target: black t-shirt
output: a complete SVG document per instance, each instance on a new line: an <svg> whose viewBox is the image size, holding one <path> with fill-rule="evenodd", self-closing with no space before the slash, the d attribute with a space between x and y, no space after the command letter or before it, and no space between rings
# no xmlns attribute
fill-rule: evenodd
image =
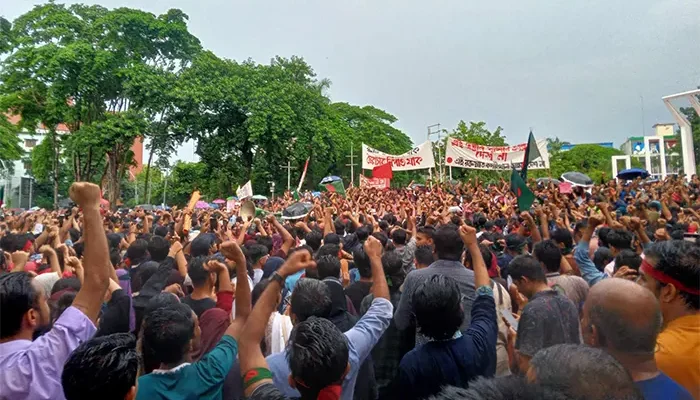
<svg viewBox="0 0 700 400"><path fill-rule="evenodd" d="M209 298L200 299L200 300L193 300L190 294L182 299L182 303L187 304L196 314L199 318L206 311L212 308L216 308L216 303L213 299Z"/></svg>
<svg viewBox="0 0 700 400"><path fill-rule="evenodd" d="M347 297L349 297L353 305L358 312L361 308L361 304L363 299L370 293L372 282L365 282L359 281L353 283L346 288L344 292Z"/></svg>
<svg viewBox="0 0 700 400"><path fill-rule="evenodd" d="M252 394L247 398L250 400L283 400L292 399L285 396L276 388L272 382L263 384L256 388Z"/></svg>

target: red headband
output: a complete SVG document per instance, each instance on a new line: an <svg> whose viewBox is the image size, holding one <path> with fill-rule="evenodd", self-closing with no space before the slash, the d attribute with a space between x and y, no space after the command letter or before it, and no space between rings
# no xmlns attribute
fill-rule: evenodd
<svg viewBox="0 0 700 400"><path fill-rule="evenodd" d="M674 278L669 276L663 272L654 268L654 267L645 260L642 260L640 267L640 271L660 282L667 284L672 284L680 291L695 295L700 295L700 289L688 287Z"/></svg>

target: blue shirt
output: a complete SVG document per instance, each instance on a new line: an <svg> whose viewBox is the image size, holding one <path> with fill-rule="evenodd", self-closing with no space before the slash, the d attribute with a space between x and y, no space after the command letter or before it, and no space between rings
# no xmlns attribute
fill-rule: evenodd
<svg viewBox="0 0 700 400"><path fill-rule="evenodd" d="M353 400L355 384L360 367L389 325L392 317L393 305L389 300L382 298L375 298L366 314L359 319L352 329L344 333L348 341L350 370L342 384L341 400ZM299 392L289 386L288 377L291 373L286 359L287 353L286 351L268 356L266 360L273 377L274 384L285 396L293 398L300 397Z"/></svg>
<svg viewBox="0 0 700 400"><path fill-rule="evenodd" d="M439 392L443 386L450 385L464 388L468 387L468 382L478 376L492 377L495 373L496 367L496 345L498 330L497 317L494 296L488 295L477 295L471 310L471 324L464 334L457 338L444 341L435 341L426 343L412 350L402 358L399 369L399 382L397 388L401 394L397 398L406 399L421 399L426 398Z"/></svg>
<svg viewBox="0 0 700 400"><path fill-rule="evenodd" d="M141 376L138 380L137 400L184 400L195 399L218 400L222 399L222 390L224 381L231 367L237 356L237 342L232 336L224 335L218 344L208 353L198 361L192 364L186 363L169 370L156 370L147 375Z"/></svg>
<svg viewBox="0 0 700 400"><path fill-rule="evenodd" d="M592 286L603 279L607 278L606 274L598 270L589 256L589 243L582 240L579 242L574 251L574 259L581 273L582 278L591 286Z"/></svg>
<svg viewBox="0 0 700 400"><path fill-rule="evenodd" d="M651 379L635 382L635 383L642 393L645 399L646 400L692 400L693 398L688 391L663 373L661 373L656 377Z"/></svg>

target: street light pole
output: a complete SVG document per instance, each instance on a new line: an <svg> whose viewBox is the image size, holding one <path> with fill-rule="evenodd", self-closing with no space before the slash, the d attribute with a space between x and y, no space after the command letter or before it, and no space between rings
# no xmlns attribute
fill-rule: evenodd
<svg viewBox="0 0 700 400"><path fill-rule="evenodd" d="M432 135L438 135L438 162L436 168L436 172L438 181L442 180L443 173L440 167L442 160L440 145L441 135L442 131L440 129L440 123L436 123L427 127L428 132L427 137L429 141ZM433 131L432 128L438 128ZM432 173L431 176L432 179Z"/></svg>
<svg viewBox="0 0 700 400"><path fill-rule="evenodd" d="M350 156L345 156L350 159L350 163L345 165L350 167L351 171L351 178L350 185L354 187L354 166L358 164L354 164L354 157L355 159L354 152L354 147L351 143L351 152Z"/></svg>
<svg viewBox="0 0 700 400"><path fill-rule="evenodd" d="M291 166L291 161L288 160L287 165L285 166L281 166L281 168L283 168L287 170L287 191L290 191L291 189L291 170L297 168Z"/></svg>

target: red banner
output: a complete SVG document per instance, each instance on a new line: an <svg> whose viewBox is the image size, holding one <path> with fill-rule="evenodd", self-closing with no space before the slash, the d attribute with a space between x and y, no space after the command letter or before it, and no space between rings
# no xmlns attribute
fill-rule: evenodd
<svg viewBox="0 0 700 400"><path fill-rule="evenodd" d="M390 179L386 178L368 178L360 174L360 188L370 188L382 190L390 188Z"/></svg>

